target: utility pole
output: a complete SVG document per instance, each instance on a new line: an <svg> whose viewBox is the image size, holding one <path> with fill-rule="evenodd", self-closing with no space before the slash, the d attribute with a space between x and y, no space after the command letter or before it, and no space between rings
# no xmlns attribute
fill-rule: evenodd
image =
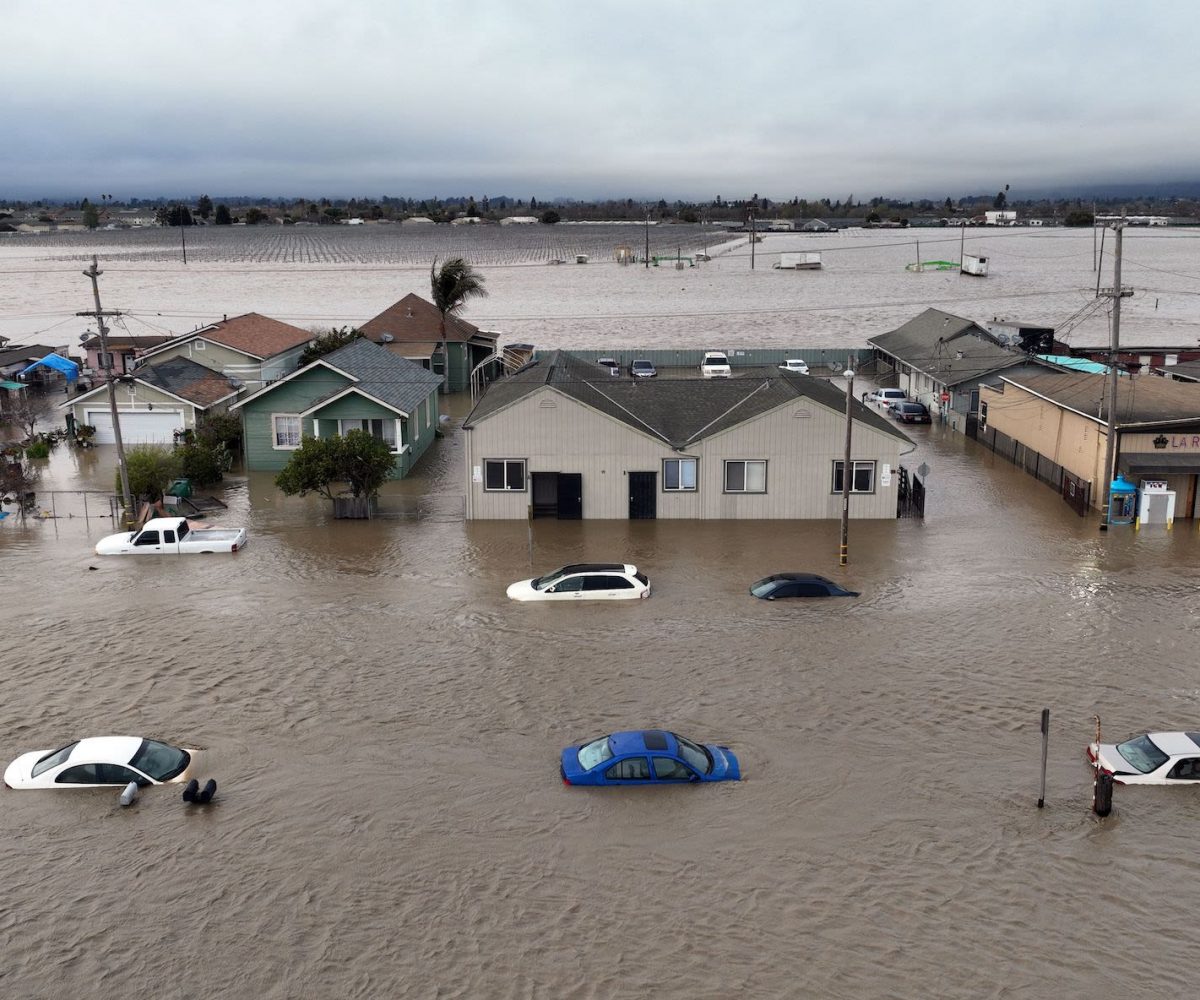
<svg viewBox="0 0 1200 1000"><path fill-rule="evenodd" d="M841 535L839 555L839 566L846 566L848 559L848 522L850 485L852 474L851 460L852 438L852 409L854 372L849 357L844 375L847 379L846 400L845 449L843 471L841 524Z"/></svg>
<svg viewBox="0 0 1200 1000"><path fill-rule="evenodd" d="M187 264L186 249L186 243L183 213L184 209L182 205L179 206L179 218L182 252L182 261L185 266Z"/></svg>
<svg viewBox="0 0 1200 1000"><path fill-rule="evenodd" d="M113 357L109 351L107 337L108 330L104 321L104 316L121 315L118 311L104 311L101 306L98 288L98 278L103 272L98 269L97 257L93 255L92 266L82 274L90 278L93 288L95 307L93 312L78 312L78 316L95 316L100 342L100 353L101 366L104 370L117 454L123 496L124 510L128 513L132 513L132 499L130 490L127 463L122 440L117 407L113 368Z"/></svg>
<svg viewBox="0 0 1200 1000"><path fill-rule="evenodd" d="M755 246L757 238L755 228L755 216L753 210L749 214L749 218L751 229L750 241L751 249L751 269L755 269Z"/></svg>
<svg viewBox="0 0 1200 1000"><path fill-rule="evenodd" d="M650 213L647 209L645 224L645 253L644 258L645 268L648 269L650 265L650 238L649 233Z"/></svg>
<svg viewBox="0 0 1200 1000"><path fill-rule="evenodd" d="M1111 482L1113 478L1117 428L1116 419L1118 387L1118 369L1120 312L1122 299L1133 295L1133 289L1123 289L1121 285L1122 244L1124 219L1114 224L1116 242L1114 256L1114 284L1112 288L1103 290L1102 295L1113 299L1113 307L1109 361L1109 392L1106 448L1102 487L1103 517L1099 530L1107 532L1111 517Z"/></svg>

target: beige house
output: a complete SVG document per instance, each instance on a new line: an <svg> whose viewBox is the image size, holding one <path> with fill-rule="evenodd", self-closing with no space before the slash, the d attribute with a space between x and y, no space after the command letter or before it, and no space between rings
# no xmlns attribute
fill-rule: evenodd
<svg viewBox="0 0 1200 1000"><path fill-rule="evenodd" d="M304 350L316 337L314 333L256 313L248 313L231 319L227 318L174 338L157 347L144 351L139 358L139 365L155 365L165 360L180 357L190 359L239 383L249 391L254 391L296 370Z"/></svg>
<svg viewBox="0 0 1200 1000"><path fill-rule="evenodd" d="M1058 489L1082 492L1089 507L1100 509L1103 502L1107 440L1109 384L1105 374L1070 372L1027 372L1001 376L999 386L980 385L980 441ZM1152 375L1136 376L1121 375L1118 382L1114 469L1137 486L1151 480L1176 493L1175 518L1200 517L1200 384L1178 382Z"/></svg>
<svg viewBox="0 0 1200 1000"><path fill-rule="evenodd" d="M195 428L198 418L205 413L223 412L237 397L238 389L230 380L214 371L186 358L173 358L118 377L114 385L123 444L170 444L178 433ZM96 427L95 442L99 444L116 443L107 383L102 384L60 405L71 413L77 425Z"/></svg>
<svg viewBox="0 0 1200 1000"><path fill-rule="evenodd" d="M540 517L603 519L677 518L688 519L814 519L840 518L846 427L844 391L822 379L766 367L739 368L727 379L702 379L696 369L662 371L657 378L613 377L608 368L556 351L490 386L464 422L467 517L475 519L520 519ZM899 460L913 445L895 424L855 400L853 404L850 516L856 519L896 517Z"/></svg>

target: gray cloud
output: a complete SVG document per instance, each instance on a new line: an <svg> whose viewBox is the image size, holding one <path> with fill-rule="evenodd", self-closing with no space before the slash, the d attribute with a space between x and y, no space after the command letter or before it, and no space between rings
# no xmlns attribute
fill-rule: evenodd
<svg viewBox="0 0 1200 1000"><path fill-rule="evenodd" d="M970 7L957 2L810 4L600 0L587 4L462 0L452 6L357 0L216 0L200 6L154 0L130 0L98 10L80 1L7 0L8 59L0 69L0 111L6 127L0 154L0 197L189 194L475 194L735 198L755 192L774 198L887 194L936 196L1022 185L1196 177L1200 146L1188 101L1200 88L1190 37L1191 5L1168 0L1143 7L1075 0Z"/></svg>

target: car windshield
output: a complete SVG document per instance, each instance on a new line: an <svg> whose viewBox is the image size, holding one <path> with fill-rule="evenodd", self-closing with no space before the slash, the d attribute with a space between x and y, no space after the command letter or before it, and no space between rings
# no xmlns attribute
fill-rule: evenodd
<svg viewBox="0 0 1200 1000"><path fill-rule="evenodd" d="M777 581L771 578L767 578L757 582L751 586L751 593L757 597L762 597L767 595L774 591Z"/></svg>
<svg viewBox="0 0 1200 1000"><path fill-rule="evenodd" d="M558 569L542 577L534 578L531 582L531 586L536 590L543 591L552 586L567 575L563 569Z"/></svg>
<svg viewBox="0 0 1200 1000"><path fill-rule="evenodd" d="M712 771L713 761L708 751L702 747L676 734L672 734L678 742L678 753L693 769L702 774L707 774Z"/></svg>
<svg viewBox="0 0 1200 1000"><path fill-rule="evenodd" d="M583 746L578 750L578 757L580 765L584 770L590 770L594 767L612 758L613 754L610 745L609 737L605 736Z"/></svg>
<svg viewBox="0 0 1200 1000"><path fill-rule="evenodd" d="M1160 750L1146 734L1120 744L1116 748L1121 757L1140 773L1149 773L1155 770L1168 760L1168 756Z"/></svg>
<svg viewBox="0 0 1200 1000"><path fill-rule="evenodd" d="M706 363L710 365L727 365L728 361L726 357L718 354L707 356Z"/></svg>
<svg viewBox="0 0 1200 1000"><path fill-rule="evenodd" d="M39 759L32 768L31 775L35 777L46 771L63 763L68 759L72 750L79 744L77 740Z"/></svg>
<svg viewBox="0 0 1200 1000"><path fill-rule="evenodd" d="M144 739L129 764L157 781L166 781L183 772L190 761L190 755L185 751L154 740Z"/></svg>

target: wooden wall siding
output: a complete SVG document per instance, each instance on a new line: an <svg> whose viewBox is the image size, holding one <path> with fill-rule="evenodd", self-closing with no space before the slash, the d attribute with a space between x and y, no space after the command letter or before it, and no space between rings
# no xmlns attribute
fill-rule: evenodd
<svg viewBox="0 0 1200 1000"><path fill-rule="evenodd" d="M241 365L254 364L253 360L242 353L207 340L203 349L195 350L196 341L189 342L166 349L154 355L147 363L155 364L168 359L178 357L186 358L220 373L227 365Z"/></svg>
<svg viewBox="0 0 1200 1000"><path fill-rule="evenodd" d="M987 425L1044 456L1078 477L1096 483L1101 483L1107 434L1106 428L1076 413L1067 410L1011 384L1005 384L1003 393L983 386L979 402L987 404Z"/></svg>
<svg viewBox="0 0 1200 1000"><path fill-rule="evenodd" d="M261 397L242 406L246 467L252 470L281 470L289 461L292 451L274 449L274 433L271 418L273 414L288 413L299 413L307 409L315 398L327 395L348 383L344 377L323 367L303 374L288 382L282 383ZM302 418L301 431L303 436L312 436L314 432L312 418Z"/></svg>
<svg viewBox="0 0 1200 1000"><path fill-rule="evenodd" d="M531 497L528 486L530 472L582 473L584 519L628 519L628 472L657 472L657 517L664 519L791 519L840 517L841 495L831 493L833 462L844 457L844 416L801 398L703 441L682 452L546 387L487 419L466 433L466 483L469 517L479 519L526 518ZM876 493L851 496L852 518L894 518L896 511L897 468L902 441L869 427L855 424L853 458L878 462ZM524 493L488 492L472 476L484 459L523 458L527 463L527 489ZM726 494L723 489L724 459L768 460L766 494ZM662 460L681 457L698 458L698 490L694 492L663 492ZM891 486L879 486L878 475L884 462L894 470Z"/></svg>

